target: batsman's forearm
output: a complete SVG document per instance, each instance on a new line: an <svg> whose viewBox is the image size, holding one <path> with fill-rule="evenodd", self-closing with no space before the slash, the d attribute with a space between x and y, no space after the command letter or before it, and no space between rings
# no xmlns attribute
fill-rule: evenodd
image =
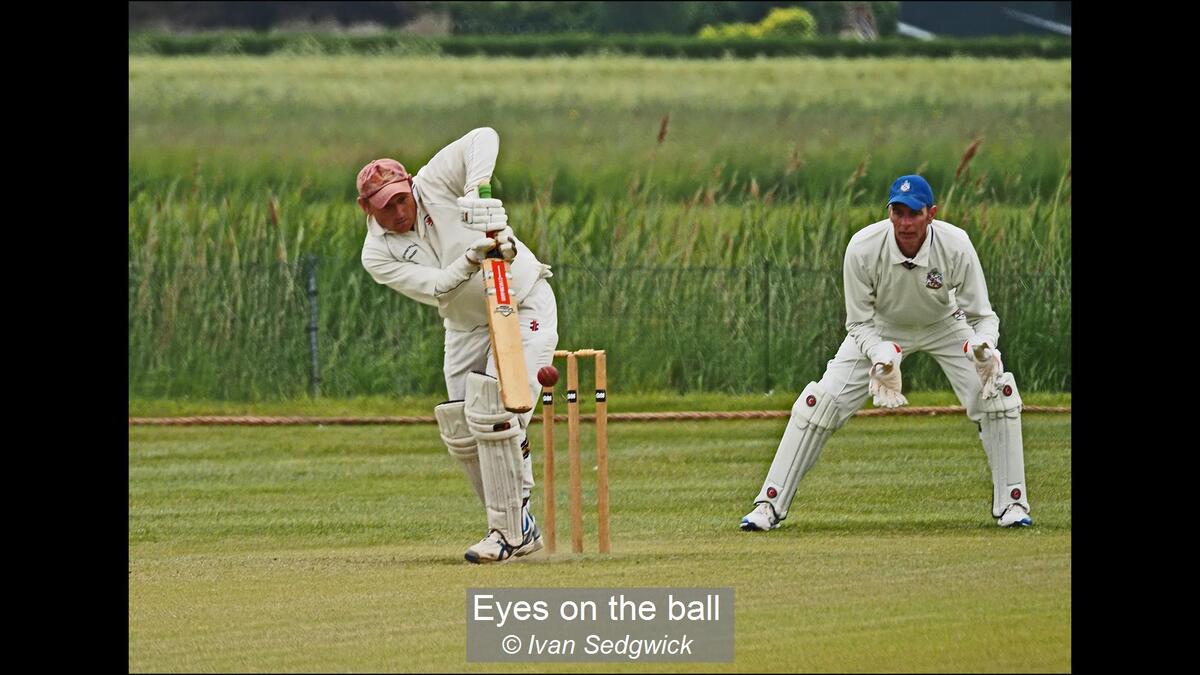
<svg viewBox="0 0 1200 675"><path fill-rule="evenodd" d="M473 130L463 137L465 144L463 156L465 177L464 194L469 194L473 191L477 191L477 187L482 183L490 181L498 157L499 143L498 133L490 127L482 127Z"/></svg>
<svg viewBox="0 0 1200 675"><path fill-rule="evenodd" d="M455 289L470 278L480 267L471 263L464 254L458 258L450 265L439 272L435 279L434 290L434 295L442 295Z"/></svg>

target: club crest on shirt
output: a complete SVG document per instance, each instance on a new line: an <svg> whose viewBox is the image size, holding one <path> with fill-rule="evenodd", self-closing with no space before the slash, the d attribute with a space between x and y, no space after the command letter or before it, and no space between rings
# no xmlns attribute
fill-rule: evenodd
<svg viewBox="0 0 1200 675"><path fill-rule="evenodd" d="M943 285L943 277L938 269L934 268L927 274L926 281L926 287L933 289L940 289Z"/></svg>
<svg viewBox="0 0 1200 675"><path fill-rule="evenodd" d="M431 227L433 224L433 220L430 215L427 214L424 219L424 222L427 227Z"/></svg>

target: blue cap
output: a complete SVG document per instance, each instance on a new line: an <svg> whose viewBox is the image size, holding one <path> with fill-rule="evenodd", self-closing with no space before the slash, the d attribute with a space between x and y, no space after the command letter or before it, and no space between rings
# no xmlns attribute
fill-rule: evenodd
<svg viewBox="0 0 1200 675"><path fill-rule="evenodd" d="M903 175L894 181L891 187L888 206L894 203L901 203L916 211L934 205L933 191L927 181L919 175Z"/></svg>

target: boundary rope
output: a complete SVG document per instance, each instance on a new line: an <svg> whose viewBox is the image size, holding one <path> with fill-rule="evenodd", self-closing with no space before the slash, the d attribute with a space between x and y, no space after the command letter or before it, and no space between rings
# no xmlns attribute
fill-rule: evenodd
<svg viewBox="0 0 1200 675"><path fill-rule="evenodd" d="M432 416L321 417L289 416L188 416L184 417L129 417L129 426L297 426L306 425L339 426L436 424L436 418ZM606 420L616 422L731 420L788 418L791 410L760 410L758 411L609 413ZM962 406L905 407L893 409L874 408L856 411L855 416L929 416L966 413ZM1023 413L1071 413L1071 406L1023 406ZM594 412L579 415L581 422L595 421ZM554 416L555 422L566 422L569 417L565 414ZM540 423L543 416L534 414L531 422Z"/></svg>

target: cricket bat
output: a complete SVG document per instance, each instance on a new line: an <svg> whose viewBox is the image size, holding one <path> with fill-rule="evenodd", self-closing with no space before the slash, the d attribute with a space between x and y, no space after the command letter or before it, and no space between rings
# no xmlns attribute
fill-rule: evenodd
<svg viewBox="0 0 1200 675"><path fill-rule="evenodd" d="M497 248L489 251L482 265L488 315L489 333L498 375L502 403L507 410L514 413L524 413L533 409L531 390L528 381L516 303L510 291L511 275L508 262L504 260ZM490 184L484 183L479 186L479 198L491 198ZM487 232L488 237L495 237L499 231Z"/></svg>

